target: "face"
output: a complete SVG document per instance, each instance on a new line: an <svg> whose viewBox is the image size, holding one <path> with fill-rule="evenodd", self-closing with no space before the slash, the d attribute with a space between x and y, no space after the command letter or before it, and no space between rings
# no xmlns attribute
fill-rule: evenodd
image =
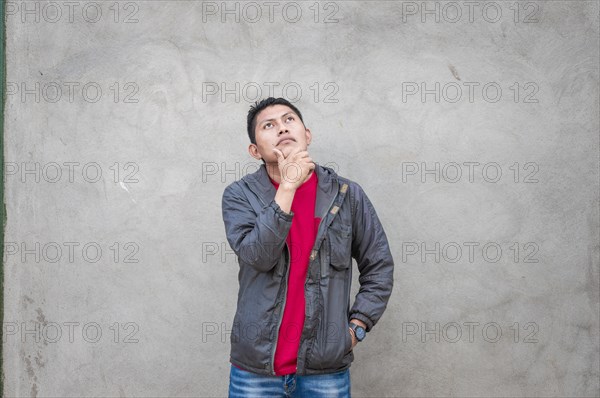
<svg viewBox="0 0 600 398"><path fill-rule="evenodd" d="M256 144L250 144L249 149L250 154L256 159L264 159L266 163L277 163L277 156L273 148L279 149L285 158L296 146L305 151L312 138L310 130L306 128L298 116L292 109L285 105L281 105L277 104L266 108L257 115L255 133Z"/></svg>

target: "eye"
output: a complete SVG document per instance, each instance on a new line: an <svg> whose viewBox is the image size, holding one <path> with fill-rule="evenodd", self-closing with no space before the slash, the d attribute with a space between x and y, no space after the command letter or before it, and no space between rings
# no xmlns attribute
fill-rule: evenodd
<svg viewBox="0 0 600 398"><path fill-rule="evenodd" d="M269 127L273 125L272 124L271 122L267 122L263 127L264 128L271 128Z"/></svg>
<svg viewBox="0 0 600 398"><path fill-rule="evenodd" d="M286 120L287 121L291 119L292 120L294 120L294 117L291 115L287 117Z"/></svg>

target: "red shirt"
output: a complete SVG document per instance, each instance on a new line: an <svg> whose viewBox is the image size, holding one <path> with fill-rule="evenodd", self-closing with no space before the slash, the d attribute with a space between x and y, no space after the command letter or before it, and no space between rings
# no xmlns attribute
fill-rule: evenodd
<svg viewBox="0 0 600 398"><path fill-rule="evenodd" d="M312 176L296 190L290 210L294 213L290 230L286 240L290 253L290 267L288 273L287 292L282 321L280 326L275 354L274 369L277 375L291 374L296 372L297 357L305 316L305 294L304 287L311 253L316 237L320 221L320 218L314 216L316 199L317 179L316 174L313 170ZM280 185L270 179L276 189Z"/></svg>

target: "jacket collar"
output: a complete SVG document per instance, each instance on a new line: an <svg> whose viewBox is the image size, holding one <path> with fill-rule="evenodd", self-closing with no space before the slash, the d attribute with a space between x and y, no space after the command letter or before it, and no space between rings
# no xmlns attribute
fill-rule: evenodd
<svg viewBox="0 0 600 398"><path fill-rule="evenodd" d="M315 209L315 216L320 217L328 210L331 203L337 195L339 183L337 174L333 169L319 164L315 162L315 171L318 179ZM275 196L276 190L269 177L266 166L263 162L257 171L242 178L259 197L266 204L270 203Z"/></svg>

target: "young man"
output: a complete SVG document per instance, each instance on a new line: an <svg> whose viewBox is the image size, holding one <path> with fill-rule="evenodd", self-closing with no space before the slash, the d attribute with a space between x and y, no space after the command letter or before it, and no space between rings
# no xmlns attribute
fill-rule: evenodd
<svg viewBox="0 0 600 398"><path fill-rule="evenodd" d="M385 232L368 197L357 183L337 175L332 169L313 162L307 151L312 139L312 133L304 124L300 111L285 99L271 97L256 103L248 112L249 155L264 162L258 170L227 186L223 194L222 209L227 239L239 262L239 292L231 336L229 397L263 396L330 397L350 397L349 367L354 358L353 349L375 325L384 312L392 290L394 264ZM352 257L358 264L360 288L350 308L350 293L352 274Z"/></svg>

